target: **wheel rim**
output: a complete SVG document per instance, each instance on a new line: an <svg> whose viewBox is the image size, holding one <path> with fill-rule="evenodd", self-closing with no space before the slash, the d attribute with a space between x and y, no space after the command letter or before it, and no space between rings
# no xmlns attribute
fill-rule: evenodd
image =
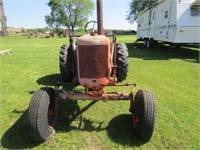
<svg viewBox="0 0 200 150"><path fill-rule="evenodd" d="M135 112L133 113L132 122L134 127L137 127L139 120L139 107L138 105L135 109Z"/></svg>
<svg viewBox="0 0 200 150"><path fill-rule="evenodd" d="M47 116L48 122L49 127L54 127L55 126L55 122L54 113L52 110L48 110Z"/></svg>
<svg viewBox="0 0 200 150"><path fill-rule="evenodd" d="M50 102L47 114L48 123L49 127L53 127L54 129L55 125L55 120L56 122L55 116L54 107L54 103Z"/></svg>
<svg viewBox="0 0 200 150"><path fill-rule="evenodd" d="M136 127L137 127L138 121L139 121L138 116L137 114L133 114L133 126Z"/></svg>

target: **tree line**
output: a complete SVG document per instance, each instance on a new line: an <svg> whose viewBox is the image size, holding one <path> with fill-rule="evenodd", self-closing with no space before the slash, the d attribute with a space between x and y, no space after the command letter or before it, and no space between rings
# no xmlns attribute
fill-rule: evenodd
<svg viewBox="0 0 200 150"><path fill-rule="evenodd" d="M47 4L50 8L51 11L50 14L45 16L45 20L48 26L52 28L59 28L63 27L68 29L70 32L74 32L76 28L81 28L85 25L88 20L89 16L93 14L92 13L94 9L95 4L90 0L49 0L48 4ZM129 8L128 13L126 17L126 20L130 23L134 23L137 19L139 12L150 7L159 0L132 0L129 4ZM126 11L128 10L123 10Z"/></svg>

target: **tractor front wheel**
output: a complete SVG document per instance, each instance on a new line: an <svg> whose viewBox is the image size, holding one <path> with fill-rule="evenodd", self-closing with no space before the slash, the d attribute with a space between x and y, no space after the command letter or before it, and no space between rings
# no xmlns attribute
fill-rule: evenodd
<svg viewBox="0 0 200 150"><path fill-rule="evenodd" d="M54 113L55 105L55 93L54 89L50 88L42 88L38 90L34 93L34 94L29 105L28 114L28 119L29 133L30 135L34 140L42 142L46 140L54 133L54 129L56 121L55 112Z"/></svg>
<svg viewBox="0 0 200 150"><path fill-rule="evenodd" d="M152 92L148 90L141 89L136 93L135 98L135 100L131 103L132 115L132 125L135 132L138 137L145 142L149 141L153 133L155 121L156 115L156 109L155 100L154 96Z"/></svg>

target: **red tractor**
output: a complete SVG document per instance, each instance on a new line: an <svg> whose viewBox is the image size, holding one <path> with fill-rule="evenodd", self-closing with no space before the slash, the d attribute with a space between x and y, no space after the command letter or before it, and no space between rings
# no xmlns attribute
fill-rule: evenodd
<svg viewBox="0 0 200 150"><path fill-rule="evenodd" d="M117 45L115 35L104 35L103 27L102 4L102 0L97 0L97 21L91 21L86 24L85 28L86 34L82 36L70 36L70 46L62 45L60 52L60 69L63 82L58 82L55 89L46 87L44 87L36 91L33 96L30 103L28 113L28 118L29 132L32 138L38 141L46 141L54 132L55 124L58 118L58 104L60 99L71 100L89 100L96 101L101 100L105 101L122 100L130 100L130 108L129 110L132 114L132 127L138 137L146 142L149 141L152 135L154 127L156 114L156 109L154 95L149 90L141 89L135 94L133 89L131 93L113 92L107 92L103 89L107 86L133 86L134 89L137 84L116 84L126 79L128 70L128 50L126 45L122 43ZM83 92L69 91L64 91L63 89L59 89L59 86L71 84L78 84L82 85L85 89ZM87 26L92 23L94 27L96 22L98 26L98 32L95 32L94 28L91 30L87 30ZM78 38L76 42L74 42L74 38ZM112 40L107 37L111 36Z"/></svg>

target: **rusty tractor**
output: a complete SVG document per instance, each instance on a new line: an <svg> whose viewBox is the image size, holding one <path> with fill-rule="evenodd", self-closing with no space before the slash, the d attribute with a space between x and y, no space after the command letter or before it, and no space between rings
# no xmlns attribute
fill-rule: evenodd
<svg viewBox="0 0 200 150"><path fill-rule="evenodd" d="M137 84L120 84L118 83L126 79L128 71L128 49L126 44L120 43L121 44L116 43L116 38L115 34L107 35L104 34L103 25L102 0L97 0L97 21L91 21L86 24L85 29L86 34L82 36L70 36L69 40L70 44L69 46L65 45L61 46L60 55L60 69L62 82L58 82L55 89L47 87L41 88L34 93L30 102L28 112L28 118L29 134L34 140L41 141L45 141L55 132L55 128L58 117L59 104L58 104L60 99L69 100L78 100L107 101L130 100L130 108L129 110L132 114L132 129L138 137L144 141L149 141L153 133L156 115L156 108L154 95L151 91L144 89L140 89L136 94L133 89L130 93L118 92L105 92L105 86L132 86L134 90ZM85 90L81 92L71 91L66 91L58 87L71 84L78 84L83 86ZM92 24L93 29L88 29L88 24ZM97 24L97 32L93 27Z"/></svg>

